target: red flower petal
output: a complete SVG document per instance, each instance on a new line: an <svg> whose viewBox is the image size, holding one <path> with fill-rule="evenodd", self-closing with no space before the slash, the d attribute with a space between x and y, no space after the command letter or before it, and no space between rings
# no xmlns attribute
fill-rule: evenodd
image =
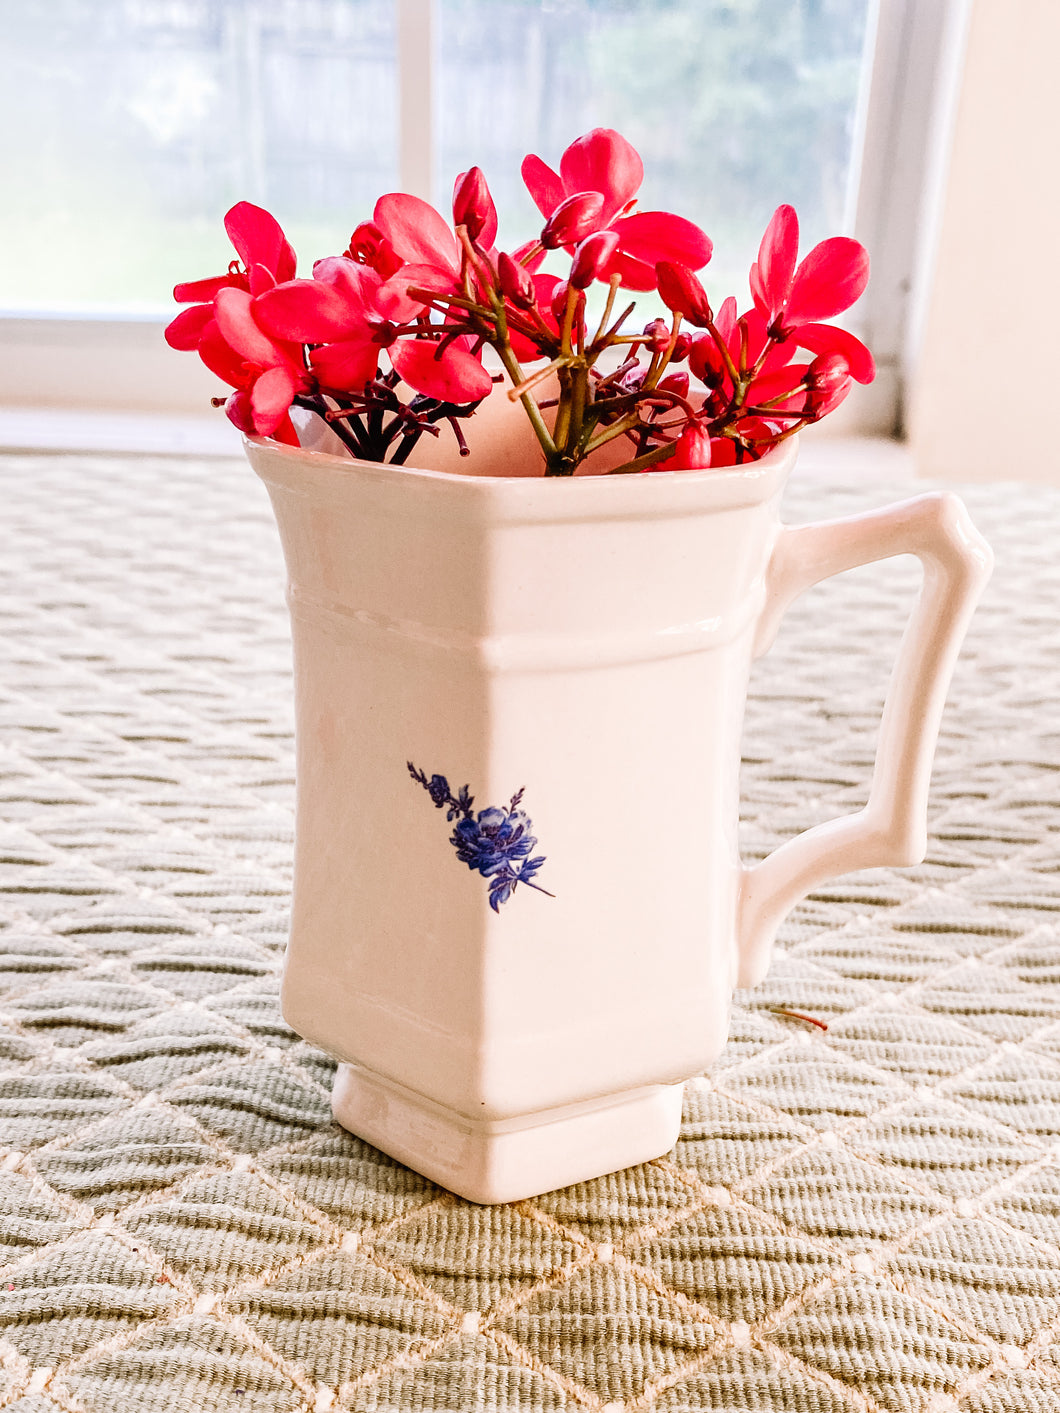
<svg viewBox="0 0 1060 1413"><path fill-rule="evenodd" d="M543 262L548 253L535 238L521 245L511 252L511 257L531 273L535 273Z"/></svg>
<svg viewBox="0 0 1060 1413"><path fill-rule="evenodd" d="M790 342L816 354L837 353L843 357L853 378L861 384L871 383L875 375L875 364L872 354L858 338L847 330L824 324L807 324L801 326L791 334Z"/></svg>
<svg viewBox="0 0 1060 1413"><path fill-rule="evenodd" d="M747 399L748 405L760 406L779 398L785 399L776 405L776 411L802 411L806 401L806 391L801 387L807 371L807 364L786 366L760 376L751 384Z"/></svg>
<svg viewBox="0 0 1060 1413"><path fill-rule="evenodd" d="M417 197L402 193L391 193L378 198L372 218L398 256L405 262L445 267L459 274L460 260L456 238L441 215L425 201Z"/></svg>
<svg viewBox="0 0 1060 1413"><path fill-rule="evenodd" d="M754 444L753 459L757 459L764 455L772 446L777 435L791 424L789 419L769 420L763 417L744 417L737 422L735 430L741 437Z"/></svg>
<svg viewBox="0 0 1060 1413"><path fill-rule="evenodd" d="M289 414L286 414L271 434L273 439L297 447L301 445L299 438Z"/></svg>
<svg viewBox="0 0 1060 1413"><path fill-rule="evenodd" d="M203 330L198 345L199 356L207 368L223 381L238 389L248 387L252 376L247 368L245 360L236 353L225 340L215 320L211 318Z"/></svg>
<svg viewBox="0 0 1060 1413"><path fill-rule="evenodd" d="M311 366L323 387L337 390L359 392L377 374L380 349L378 345L368 342L340 341L313 350L310 355Z"/></svg>
<svg viewBox="0 0 1060 1413"><path fill-rule="evenodd" d="M799 234L798 218L794 208L789 205L782 205L777 208L766 229L759 249L757 262L751 266L750 287L755 306L768 322L772 321L783 305L790 288L797 257Z"/></svg>
<svg viewBox="0 0 1060 1413"><path fill-rule="evenodd" d="M435 342L418 339L407 339L396 342L389 350L391 362L402 379L415 391L441 400L460 404L480 400L492 391L492 379L475 356L457 345L450 345L437 357L439 345Z"/></svg>
<svg viewBox="0 0 1060 1413"><path fill-rule="evenodd" d="M713 438L710 443L711 461L711 466L717 468L735 466L737 459L737 451L735 442L730 438L726 437Z"/></svg>
<svg viewBox="0 0 1060 1413"><path fill-rule="evenodd" d="M213 318L212 304L202 303L181 311L165 329L164 336L170 347L183 351L192 351L197 349L201 335L206 326Z"/></svg>
<svg viewBox="0 0 1060 1413"><path fill-rule="evenodd" d="M344 283L304 278L279 284L261 296L255 303L254 314L261 327L274 337L297 343L323 343L361 333L368 339L372 333L365 316L365 306L356 272L372 275L368 268L346 261L355 279Z"/></svg>
<svg viewBox="0 0 1060 1413"><path fill-rule="evenodd" d="M317 260L313 266L313 278L336 288L345 293L351 302L361 306L366 314L375 313L375 298L383 282L383 278L372 265L363 265L344 256L332 256Z"/></svg>
<svg viewBox="0 0 1060 1413"><path fill-rule="evenodd" d="M263 264L280 280L292 279L296 272L296 258L278 223L270 213L248 202L241 202L230 209L225 218L225 228L244 267L249 270L255 264Z"/></svg>
<svg viewBox="0 0 1060 1413"><path fill-rule="evenodd" d="M516 329L509 328L509 339L514 355L518 362L522 364L531 363L544 356L536 343Z"/></svg>
<svg viewBox="0 0 1060 1413"><path fill-rule="evenodd" d="M642 212L615 220L612 228L618 232L620 248L624 253L652 265L664 261L684 265L693 270L701 269L710 260L713 247L711 241L701 229L692 222L671 213L650 211Z"/></svg>
<svg viewBox="0 0 1060 1413"><path fill-rule="evenodd" d="M608 280L615 274L619 274L622 287L638 292L649 291L656 288L657 279L655 266L632 256L618 249L601 273L601 279Z"/></svg>
<svg viewBox="0 0 1060 1413"><path fill-rule="evenodd" d="M277 283L272 273L263 265L259 263L250 268L249 275L249 288L252 296L258 296L273 288Z"/></svg>
<svg viewBox="0 0 1060 1413"><path fill-rule="evenodd" d="M845 237L833 237L818 244L803 260L796 271L783 317L786 328L833 317L850 307L865 289L869 276L869 257L863 246L855 240Z"/></svg>
<svg viewBox="0 0 1060 1413"><path fill-rule="evenodd" d="M565 198L567 194L562 178L536 155L530 154L523 159L521 166L521 174L525 184L540 213L547 219Z"/></svg>
<svg viewBox="0 0 1060 1413"><path fill-rule="evenodd" d="M252 297L245 291L229 288L219 291L214 304L214 316L221 334L234 351L245 360L261 368L278 365L286 359L284 353L256 322L252 309Z"/></svg>
<svg viewBox="0 0 1060 1413"><path fill-rule="evenodd" d="M606 199L601 225L606 225L636 194L643 180L643 164L639 155L629 142L612 129L597 128L575 140L562 155L560 171L566 192L571 193L590 190L602 193Z"/></svg>
<svg viewBox="0 0 1060 1413"><path fill-rule="evenodd" d="M271 435L283 419L287 415L300 384L300 379L288 366L269 368L256 379L250 393L255 428L261 435Z"/></svg>
<svg viewBox="0 0 1060 1413"><path fill-rule="evenodd" d="M715 326L722 337L727 341L732 337L737 325L737 302L734 296L728 296L716 312L715 319Z"/></svg>
<svg viewBox="0 0 1060 1413"><path fill-rule="evenodd" d="M173 291L174 300L179 303L211 302L220 289L232 284L244 288L248 288L248 282L241 276L222 275L191 282L177 284Z"/></svg>
<svg viewBox="0 0 1060 1413"><path fill-rule="evenodd" d="M459 278L451 269L443 268L435 264L404 264L398 272L380 286L376 299L377 309L387 318L396 322L405 322L418 316L425 307L423 301L408 295L409 288L418 288L439 293L446 293L459 288Z"/></svg>

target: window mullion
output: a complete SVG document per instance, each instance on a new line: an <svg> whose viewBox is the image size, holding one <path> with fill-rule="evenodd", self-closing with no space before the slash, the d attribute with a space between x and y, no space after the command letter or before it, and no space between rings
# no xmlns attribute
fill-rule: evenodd
<svg viewBox="0 0 1060 1413"><path fill-rule="evenodd" d="M398 69L399 185L403 191L433 202L435 139L435 116L434 109L436 0L397 0L397 65Z"/></svg>

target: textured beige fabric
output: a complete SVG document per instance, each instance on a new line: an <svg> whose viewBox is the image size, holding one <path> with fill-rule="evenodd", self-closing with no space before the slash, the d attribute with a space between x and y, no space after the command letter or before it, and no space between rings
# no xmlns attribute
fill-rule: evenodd
<svg viewBox="0 0 1060 1413"><path fill-rule="evenodd" d="M737 998L731 1042L711 1074L690 1084L681 1143L655 1163L513 1206L486 1210L456 1200L329 1123L329 1062L286 1030L275 1001L291 865L292 720L282 563L263 490L238 463L9 457L3 475L0 659L0 1218L0 1406L22 1413L155 1413L612 1409L741 1413L1018 1413L1060 1409L1060 734L1059 493L999 487L968 495L1000 562L957 673L934 779L930 856L919 869L864 874L823 889L792 915L767 983ZM891 562L816 590L793 610L774 652L756 669L745 744L745 841L752 854L864 799L884 681L916 578L912 566ZM887 485L850 491L806 481L788 494L790 520L847 512L895 498ZM828 1022L824 1033L773 1008L802 1010Z"/></svg>

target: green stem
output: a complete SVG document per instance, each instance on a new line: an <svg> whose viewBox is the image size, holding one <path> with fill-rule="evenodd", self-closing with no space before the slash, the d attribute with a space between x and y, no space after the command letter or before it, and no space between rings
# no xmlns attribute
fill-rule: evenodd
<svg viewBox="0 0 1060 1413"><path fill-rule="evenodd" d="M560 393L553 433L553 438L557 453L562 456L566 455L572 408L570 366L568 360L568 366L559 372Z"/></svg>
<svg viewBox="0 0 1060 1413"><path fill-rule="evenodd" d="M490 318L493 314L489 307L464 296L449 292L442 293L410 286L407 291L409 297L422 303L440 313L445 314L448 306L454 306L476 314L484 318Z"/></svg>
<svg viewBox="0 0 1060 1413"><path fill-rule="evenodd" d="M721 335L712 319L707 325L707 329L720 353L734 388L737 388L740 382L740 376L732 360L726 341Z"/></svg>
<svg viewBox="0 0 1060 1413"><path fill-rule="evenodd" d="M567 356L561 355L550 363L531 374L517 387L509 388L507 395L510 400L514 402L535 387L569 364L570 360Z"/></svg>
<svg viewBox="0 0 1060 1413"><path fill-rule="evenodd" d="M634 412L627 415L615 423L609 425L607 429L591 440L586 447L586 456L590 455L600 447L629 431L633 430L638 425L639 417Z"/></svg>
<svg viewBox="0 0 1060 1413"><path fill-rule="evenodd" d="M527 380L513 352L507 336L507 326L502 303L499 308L495 307L496 329L496 339L492 343L514 387L519 386ZM531 393L527 392L519 395L546 459L556 455L556 445L538 406Z"/></svg>
<svg viewBox="0 0 1060 1413"><path fill-rule="evenodd" d="M674 443L665 443L621 466L613 469L609 474L623 474L637 472L652 464L671 456L674 452Z"/></svg>
<svg viewBox="0 0 1060 1413"><path fill-rule="evenodd" d="M596 345L603 335L611 314L622 276L616 274L611 277L609 291L604 311L591 345L594 350Z"/></svg>

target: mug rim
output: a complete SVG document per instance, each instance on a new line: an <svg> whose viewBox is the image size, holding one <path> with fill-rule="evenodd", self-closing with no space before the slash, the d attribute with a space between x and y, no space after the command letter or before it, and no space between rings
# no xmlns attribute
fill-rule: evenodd
<svg viewBox="0 0 1060 1413"><path fill-rule="evenodd" d="M342 495L344 486L356 483L389 500L391 494L412 502L430 502L437 510L446 505L478 506L483 512L512 513L519 519L575 520L585 518L655 518L763 504L779 494L796 459L799 439L796 434L757 461L741 466L657 473L601 474L565 477L477 475L367 461L290 445L266 437L243 435L244 448L254 470L268 484Z"/></svg>

